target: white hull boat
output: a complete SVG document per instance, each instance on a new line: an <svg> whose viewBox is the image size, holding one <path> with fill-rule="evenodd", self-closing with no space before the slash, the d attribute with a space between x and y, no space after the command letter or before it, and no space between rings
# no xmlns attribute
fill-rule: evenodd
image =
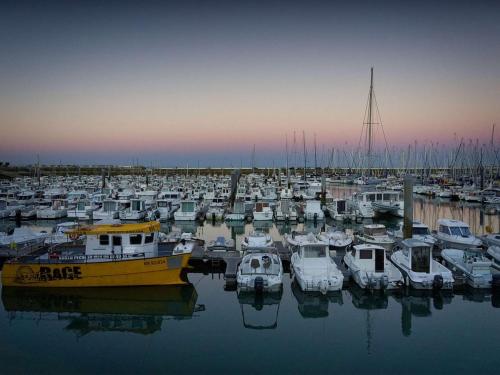
<svg viewBox="0 0 500 375"><path fill-rule="evenodd" d="M311 234L308 242L303 243L296 252L293 253L291 259L291 270L293 274L292 278L296 280L302 290L308 292L320 292L324 294L328 292L342 290L344 276L328 253L327 244L317 239Z"/></svg>
<svg viewBox="0 0 500 375"><path fill-rule="evenodd" d="M426 290L439 289L452 289L454 281L451 271L441 264L432 258L432 248L426 244L417 240L411 239L402 240L402 250L395 251L391 256L391 260L399 269L403 275L406 285L418 289Z"/></svg>
<svg viewBox="0 0 500 375"><path fill-rule="evenodd" d="M237 284L238 290L243 292L254 291L257 293L268 292L276 292L282 289L283 268L281 260L278 254L274 251L262 249L254 249L248 248L238 267L237 276Z"/></svg>
<svg viewBox="0 0 500 375"><path fill-rule="evenodd" d="M374 289L381 290L385 289L390 290L400 288L404 283L403 277L399 269L386 258L386 252L384 248L379 246L363 244L364 245L355 245L352 250L346 253L343 259L345 264L349 269L354 280L361 288L373 290Z"/></svg>
<svg viewBox="0 0 500 375"><path fill-rule="evenodd" d="M464 276L467 284L473 288L492 288L492 278L491 268L492 262L487 259L480 251L471 251L455 249L444 249L440 252L442 257L449 269L451 269L454 274Z"/></svg>

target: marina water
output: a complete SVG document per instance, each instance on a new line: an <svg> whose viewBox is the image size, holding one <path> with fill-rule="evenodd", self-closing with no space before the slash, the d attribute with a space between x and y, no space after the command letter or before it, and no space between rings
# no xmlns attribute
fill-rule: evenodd
<svg viewBox="0 0 500 375"><path fill-rule="evenodd" d="M225 290L222 272L207 265L206 269L188 271L189 286L177 287L124 288L88 290L2 290L0 324L0 357L3 373L23 372L38 373L146 373L159 372L182 373L371 373L497 373L500 363L497 351L500 331L500 296L489 291L468 289L452 292L421 292L407 290L391 293L369 293L353 286L327 295L304 293L285 274L282 294L257 297L253 294L238 295L236 291ZM441 201L437 199L415 198L414 216L434 229L437 218L450 217L466 221L478 236L488 229L499 232L499 216L482 214L480 205ZM209 242L219 235L235 238L238 249L243 238L257 226L278 241L293 230L309 230L319 232L322 226L309 223L290 226L265 223L232 225L207 222L203 224L162 223L162 231L190 231ZM55 221L35 221L27 224L37 229L50 230ZM350 188L335 188L335 196L350 195ZM398 225L397 219L384 222L389 228Z"/></svg>

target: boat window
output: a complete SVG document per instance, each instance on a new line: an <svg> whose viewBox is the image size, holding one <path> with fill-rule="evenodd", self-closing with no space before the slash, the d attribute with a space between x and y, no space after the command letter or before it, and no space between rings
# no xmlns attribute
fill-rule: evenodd
<svg viewBox="0 0 500 375"><path fill-rule="evenodd" d="M121 246L122 244L122 240L121 236L113 236L112 239L112 245L115 246Z"/></svg>
<svg viewBox="0 0 500 375"><path fill-rule="evenodd" d="M452 235L459 236L463 235L462 234L461 229L460 231L460 227L449 227L449 229Z"/></svg>
<svg viewBox="0 0 500 375"><path fill-rule="evenodd" d="M368 200L373 202L374 201L375 201L376 194L369 194L368 196Z"/></svg>
<svg viewBox="0 0 500 375"><path fill-rule="evenodd" d="M361 259L372 259L372 251L370 250L360 250L359 257Z"/></svg>
<svg viewBox="0 0 500 375"><path fill-rule="evenodd" d="M151 243L153 242L154 238L154 233L151 233L145 236L145 242L146 244Z"/></svg>
<svg viewBox="0 0 500 375"><path fill-rule="evenodd" d="M99 244L103 246L105 246L109 245L109 236L107 235L100 235L99 238Z"/></svg>
<svg viewBox="0 0 500 375"><path fill-rule="evenodd" d="M446 234L450 234L449 228L447 226L441 225L439 227L439 232Z"/></svg>
<svg viewBox="0 0 500 375"><path fill-rule="evenodd" d="M133 234L135 235L130 235L130 244L133 245L140 245L142 242L142 235L140 234Z"/></svg>
<svg viewBox="0 0 500 375"><path fill-rule="evenodd" d="M471 234L471 233L468 227L460 227L462 234L462 235L466 236L470 236Z"/></svg>
<svg viewBox="0 0 500 375"><path fill-rule="evenodd" d="M430 265L431 259L430 252L430 248L424 247L417 247L413 248L412 247L411 266L412 271L416 272L420 272L429 273L430 271Z"/></svg>
<svg viewBox="0 0 500 375"><path fill-rule="evenodd" d="M305 246L304 249L304 258L321 258L326 257L326 247L322 246Z"/></svg>
<svg viewBox="0 0 500 375"><path fill-rule="evenodd" d="M429 232L428 228L424 227L413 227L413 234L416 235L428 235L429 233Z"/></svg>
<svg viewBox="0 0 500 375"><path fill-rule="evenodd" d="M378 193L377 196L376 200L378 201L383 200L384 200L383 195L384 194Z"/></svg>

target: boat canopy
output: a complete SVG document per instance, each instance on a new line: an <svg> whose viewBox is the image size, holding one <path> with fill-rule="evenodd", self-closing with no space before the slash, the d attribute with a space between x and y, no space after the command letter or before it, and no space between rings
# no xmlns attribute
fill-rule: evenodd
<svg viewBox="0 0 500 375"><path fill-rule="evenodd" d="M122 224L108 224L87 226L83 226L70 231L65 232L69 235L98 235L102 234L135 233L145 233L158 232L160 229L160 223L155 221L151 222L144 223Z"/></svg>

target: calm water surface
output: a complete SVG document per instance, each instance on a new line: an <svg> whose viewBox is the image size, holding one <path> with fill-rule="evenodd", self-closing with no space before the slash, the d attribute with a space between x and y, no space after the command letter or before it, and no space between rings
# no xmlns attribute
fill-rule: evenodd
<svg viewBox="0 0 500 375"><path fill-rule="evenodd" d="M222 274L192 270L188 275L190 285L183 287L122 288L91 290L27 290L3 289L0 307L0 357L3 373L150 373L154 372L185 373L491 373L498 373L500 366L498 353L500 332L500 295L493 295L489 292L429 293L404 292L391 294L370 294L354 287L327 296L304 294L285 275L283 293L257 298L252 294L238 295L236 291L226 291ZM438 217L453 217L468 222L475 233L483 234L487 225L499 232L498 215L482 215L480 206L416 199L415 216L433 227ZM202 226L185 225L181 226L163 225L163 230L191 230L208 241L219 235L232 236L239 243L244 236L253 230L253 225L230 226L206 223ZM291 227L260 223L259 228L281 241L283 233L304 229L304 223ZM49 228L55 223L33 222L35 228ZM319 231L320 227L306 225L305 229ZM397 220L388 220L387 225L397 225Z"/></svg>

